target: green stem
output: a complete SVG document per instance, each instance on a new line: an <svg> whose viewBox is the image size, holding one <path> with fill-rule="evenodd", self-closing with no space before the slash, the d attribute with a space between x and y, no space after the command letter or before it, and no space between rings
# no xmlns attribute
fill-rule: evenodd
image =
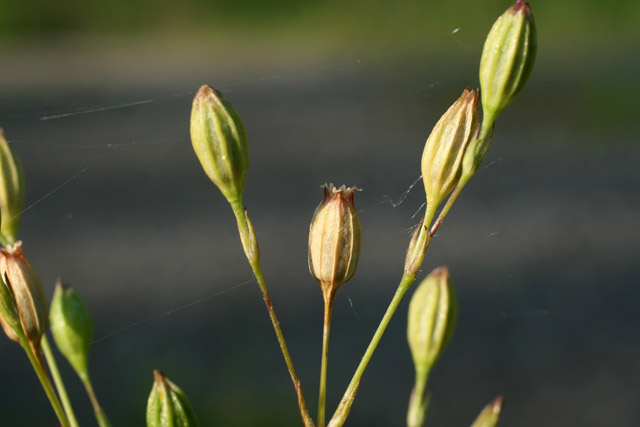
<svg viewBox="0 0 640 427"><path fill-rule="evenodd" d="M46 334L42 336L41 344L44 355L59 396L63 407L68 419L70 427L78 427L77 419L73 409L62 378L59 371L58 367Z"/></svg>
<svg viewBox="0 0 640 427"><path fill-rule="evenodd" d="M289 352L267 288L259 261L257 256L248 256L248 260L258 283L264 301L271 321L287 367L297 395L300 411L304 425L308 427L315 425L308 412L302 391L301 383L297 375ZM242 205L241 201L236 201L230 203L237 222L241 240L246 254L248 242L252 241L256 241L256 236L250 236L249 232L249 228Z"/></svg>
<svg viewBox="0 0 640 427"><path fill-rule="evenodd" d="M429 233L430 238L434 236L455 201L464 187L475 173L475 170L471 171L467 171L462 174L456 187L450 195L445 205L441 210ZM493 125L495 121L495 115L484 115L479 137L477 137L479 151L476 155L479 159L478 164L480 163L486 154L490 146L492 139L492 135ZM427 228L430 224L425 221Z"/></svg>
<svg viewBox="0 0 640 427"><path fill-rule="evenodd" d="M462 175L457 185L453 191L450 195L445 205L440 212L429 233L429 238L433 237L442 223L461 191L471 177L473 175L468 175L464 174L466 175Z"/></svg>
<svg viewBox="0 0 640 427"><path fill-rule="evenodd" d="M428 376L429 370L416 371L415 381L415 385L411 395L409 407L407 415L407 427L422 427L424 423L427 408L426 401L424 397Z"/></svg>
<svg viewBox="0 0 640 427"><path fill-rule="evenodd" d="M84 386L93 408L96 419L100 427L111 427L107 417L100 405L91 383L90 378L87 372L79 376Z"/></svg>
<svg viewBox="0 0 640 427"><path fill-rule="evenodd" d="M330 427L339 427L343 425L348 415L362 376L381 338L384 333L402 298L413 282L415 278L415 274L410 274L404 273L397 289L383 317L350 382L337 409L328 425Z"/></svg>
<svg viewBox="0 0 640 427"><path fill-rule="evenodd" d="M62 427L71 427L63 409L52 387L46 372L43 367L42 363L38 359L33 350L24 333L16 331L23 348L25 351L48 398L55 413Z"/></svg>
<svg viewBox="0 0 640 427"><path fill-rule="evenodd" d="M319 392L317 427L325 427L326 386L327 367L328 359L328 350L332 309L334 295L333 293L325 298L323 336L322 357L321 366Z"/></svg>
<svg viewBox="0 0 640 427"><path fill-rule="evenodd" d="M478 139L483 140L486 138L493 129L493 126L497 117L497 115L490 113L486 113L484 114L480 132ZM484 150L486 154L488 147ZM489 144L490 142L492 140L489 140Z"/></svg>

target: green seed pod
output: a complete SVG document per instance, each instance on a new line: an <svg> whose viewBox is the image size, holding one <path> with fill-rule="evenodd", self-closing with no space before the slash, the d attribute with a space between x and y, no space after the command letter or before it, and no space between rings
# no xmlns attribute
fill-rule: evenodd
<svg viewBox="0 0 640 427"><path fill-rule="evenodd" d="M426 142L422 157L421 168L427 199L426 227L429 227L431 219L435 213L436 209L453 190L456 186L461 176L461 164L465 149L469 142L476 135L478 120L478 92L465 89L459 98L445 113L436 124Z"/></svg>
<svg viewBox="0 0 640 427"><path fill-rule="evenodd" d="M502 409L504 401L503 396L498 396L495 400L486 406L485 407L474 422L471 427L495 427L498 423L499 419Z"/></svg>
<svg viewBox="0 0 640 427"><path fill-rule="evenodd" d="M14 245L0 249L0 273L13 294L17 311L24 332L32 347L39 348L42 335L48 327L48 304L39 276L25 257L21 247L21 242L17 241ZM8 337L15 340L16 336L8 333Z"/></svg>
<svg viewBox="0 0 640 427"><path fill-rule="evenodd" d="M429 242L429 230L424 225L424 218L423 218L412 236L405 259L405 272L410 275L416 275L421 265L425 255L426 248Z"/></svg>
<svg viewBox="0 0 640 427"><path fill-rule="evenodd" d="M16 154L10 147L4 136L1 128L0 131L0 211L1 219L0 232L9 245L15 242L21 215L24 206L25 194L25 181L24 176L20 162Z"/></svg>
<svg viewBox="0 0 640 427"><path fill-rule="evenodd" d="M457 303L455 294L447 267L439 267L434 270L423 280L414 293L409 306L407 336L415 367L417 372L422 372L426 375L443 351L452 336L456 321Z"/></svg>
<svg viewBox="0 0 640 427"><path fill-rule="evenodd" d="M486 39L481 58L479 74L484 115L491 118L491 123L515 97L524 86L533 68L536 54L536 31L533 16L529 4L522 0L518 0L501 15L494 24Z"/></svg>
<svg viewBox="0 0 640 427"><path fill-rule="evenodd" d="M93 335L93 327L90 313L80 297L72 288L64 284L58 279L52 300L49 317L52 335L59 350L68 361L79 376L84 379L88 379L88 357Z"/></svg>
<svg viewBox="0 0 640 427"><path fill-rule="evenodd" d="M207 85L203 85L198 91L194 98L192 107L190 131L193 148L205 172L211 180L220 190L228 201L233 204L241 200L246 176L249 165L247 140L243 124L238 114L229 102L225 100L219 92Z"/></svg>
<svg viewBox="0 0 640 427"><path fill-rule="evenodd" d="M331 299L340 285L351 279L356 269L359 257L361 244L361 227L359 217L354 204L354 197L355 187L344 187L337 188L332 184L328 185L324 184L324 199L317 208L310 224L308 262L311 275L319 281L326 301Z"/></svg>
<svg viewBox="0 0 640 427"><path fill-rule="evenodd" d="M5 282L4 277L0 277L0 324L7 335L10 339L19 343L18 333L22 330L20 320L15 302L15 299L9 286Z"/></svg>
<svg viewBox="0 0 640 427"><path fill-rule="evenodd" d="M183 391L166 377L161 371L154 369L154 383L148 400L146 417L147 421L147 427L194 427L198 425L195 415Z"/></svg>

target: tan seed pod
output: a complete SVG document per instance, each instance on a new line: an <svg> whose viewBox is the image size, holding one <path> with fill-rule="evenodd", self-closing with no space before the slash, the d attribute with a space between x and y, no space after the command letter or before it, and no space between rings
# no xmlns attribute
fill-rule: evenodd
<svg viewBox="0 0 640 427"><path fill-rule="evenodd" d="M355 187L343 187L336 188L332 183L328 186L324 184L324 199L317 208L310 225L309 242L309 253L308 257L310 273L320 282L325 300L332 298L339 286L349 280L355 272L359 258L361 243L361 227L359 217L354 204L354 197Z"/></svg>

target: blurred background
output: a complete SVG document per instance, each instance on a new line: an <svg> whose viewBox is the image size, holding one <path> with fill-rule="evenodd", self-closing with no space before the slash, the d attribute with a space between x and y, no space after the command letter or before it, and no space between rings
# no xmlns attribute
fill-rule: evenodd
<svg viewBox="0 0 640 427"><path fill-rule="evenodd" d="M328 414L334 410L401 276L405 251L424 199L419 164L424 143L434 123L465 87L478 87L477 69L484 38L495 19L511 4L507 1L286 1L230 0L49 2L0 0L0 125L22 160L28 187L20 234L25 252L40 274L49 297L60 275L83 296L94 317L95 333L91 364L96 390L114 426L142 426L154 368L159 368L186 391L203 426L300 426L295 396L255 281L244 258L230 208L202 171L191 149L188 133L191 98L205 82L221 90L242 116L249 138L251 165L244 200L258 233L266 279L311 409L315 414L321 345L322 301L319 287L308 273L306 249L309 222L326 182L359 186L356 202L363 226L363 247L358 272L338 293L332 329L328 383ZM502 426L636 426L640 424L640 265L639 137L640 3L631 1L565 0L531 2L538 29L538 59L527 87L497 122L493 143L481 170L464 190L427 253L420 279L437 265L449 266L459 297L459 318L453 340L431 375L428 426L465 426L499 393L507 396ZM414 374L405 334L408 296L400 307L365 374L347 426L403 426ZM0 426L56 426L56 420L26 358L16 343L0 338ZM95 425L89 403L67 362L59 359L82 426Z"/></svg>

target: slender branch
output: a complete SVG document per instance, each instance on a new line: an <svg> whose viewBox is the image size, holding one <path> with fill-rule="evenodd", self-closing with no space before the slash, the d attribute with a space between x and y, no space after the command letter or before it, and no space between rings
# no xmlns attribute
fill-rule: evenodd
<svg viewBox="0 0 640 427"><path fill-rule="evenodd" d="M21 344L27 355L45 392L58 419L62 427L71 427L67 417L52 387L46 372L41 362L34 352L25 335L17 331Z"/></svg>
<svg viewBox="0 0 640 427"><path fill-rule="evenodd" d="M258 256L247 256L248 260L258 283L264 301L271 321L287 367L297 395L301 415L304 425L308 427L315 425L308 412L304 398L300 381L297 375L289 352L267 288L259 261ZM248 242L257 241L256 236L249 233L249 228L241 202L230 203L237 221L241 240L245 249L246 254Z"/></svg>
<svg viewBox="0 0 640 427"><path fill-rule="evenodd" d="M440 212L429 233L429 238L433 237L442 223L461 191L471 177L471 175L463 175L457 185L453 191L450 195L445 205Z"/></svg>
<svg viewBox="0 0 640 427"><path fill-rule="evenodd" d="M79 376L84 386L93 408L95 417L98 422L99 427L112 427L105 413L102 409L97 398L90 380L88 373Z"/></svg>
<svg viewBox="0 0 640 427"><path fill-rule="evenodd" d="M317 427L325 427L326 386L327 369L328 359L328 351L331 319L334 296L332 291L331 295L325 297L324 315L323 336L322 356L320 378L318 405L318 410Z"/></svg>
<svg viewBox="0 0 640 427"><path fill-rule="evenodd" d="M407 416L407 427L422 427L426 416L427 405L426 404L427 400L424 396L427 382L428 375L430 369L420 372L416 371L415 380L415 385L412 391Z"/></svg>
<svg viewBox="0 0 640 427"><path fill-rule="evenodd" d="M464 187L475 173L475 170L471 171L468 171L462 174L457 185L447 200L445 205L440 212L430 231L429 236L430 238L434 236L457 198ZM492 141L493 131L493 125L496 117L487 115L483 117L483 122L481 127L479 136L477 137L478 145L478 152L475 154L478 159L478 164L483 160L489 148Z"/></svg>
<svg viewBox="0 0 640 427"><path fill-rule="evenodd" d="M392 299L359 364L346 390L340 403L328 425L330 427L339 427L343 425L348 415L362 376L378 344L398 306L402 298L411 285L415 278L415 274L410 274L404 273L397 289Z"/></svg>
<svg viewBox="0 0 640 427"><path fill-rule="evenodd" d="M78 427L78 422L61 375L46 334L43 335L41 343L43 352L53 380L57 390L63 407L68 419L70 427Z"/></svg>

